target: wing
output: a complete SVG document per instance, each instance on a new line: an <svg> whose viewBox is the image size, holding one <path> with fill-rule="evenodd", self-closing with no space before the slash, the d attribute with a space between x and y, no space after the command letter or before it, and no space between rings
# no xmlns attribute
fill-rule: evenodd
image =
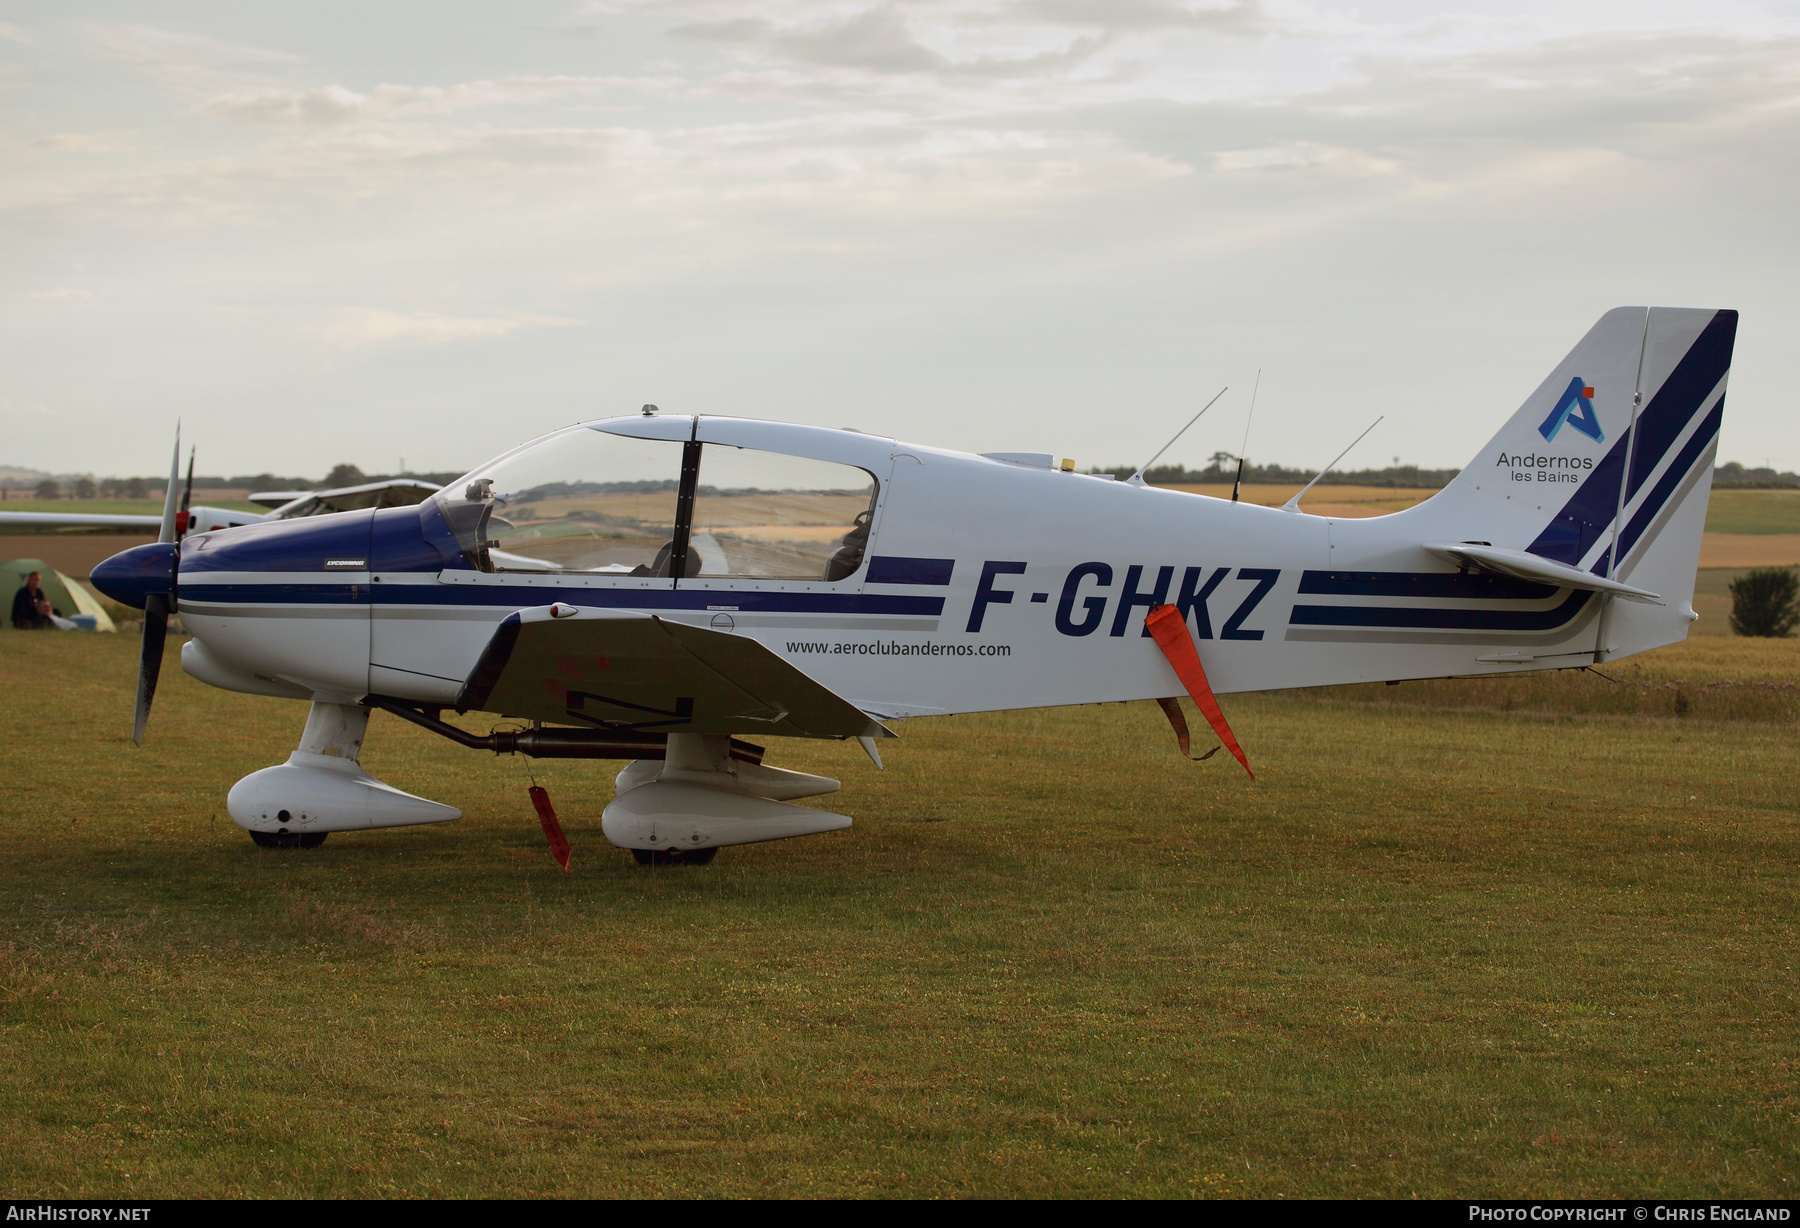
<svg viewBox="0 0 1800 1228"><path fill-rule="evenodd" d="M0 512L0 533L11 534L49 533L64 534L121 534L146 533L154 536L159 532L161 516L81 513Z"/></svg>
<svg viewBox="0 0 1800 1228"><path fill-rule="evenodd" d="M245 500L266 509L273 510L302 499L309 498L318 493L311 491L264 491L248 493Z"/></svg>
<svg viewBox="0 0 1800 1228"><path fill-rule="evenodd" d="M458 711L477 709L533 720L630 731L717 734L752 731L778 736L819 737L891 736L878 722L751 639L647 616L583 610L563 605L520 610L502 621L458 697Z"/></svg>
<svg viewBox="0 0 1800 1228"><path fill-rule="evenodd" d="M286 496L288 501L275 506L272 519L288 519L344 511L417 505L441 489L437 484L411 479L392 479L383 481L316 492L259 492L250 496L251 501L267 505L268 501Z"/></svg>

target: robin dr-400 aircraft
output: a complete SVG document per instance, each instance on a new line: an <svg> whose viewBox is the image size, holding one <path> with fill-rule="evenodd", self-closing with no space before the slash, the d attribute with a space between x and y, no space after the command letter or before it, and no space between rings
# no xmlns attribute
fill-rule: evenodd
<svg viewBox="0 0 1800 1228"><path fill-rule="evenodd" d="M381 784L357 764L369 713L378 708L471 747L531 755L628 759L601 823L607 839L645 861L708 861L718 847L848 828L851 819L789 802L838 789L838 781L770 766L747 736L859 739L874 761L888 722L938 714L1146 699L1187 691L1240 761L1214 693L1579 667L1682 640L1695 617L1691 601L1737 319L1734 311L1625 308L1608 311L1453 482L1418 507L1377 518L1342 520L1099 479L1035 454L968 455L849 431L713 416L636 415L574 425L506 453L417 506L346 512L224 530L125 550L92 573L102 592L147 611L137 734L154 691L168 613L178 610L190 636L180 655L186 672L219 688L311 701L298 750L232 787L228 811L261 844L313 846L333 831L456 820L461 811ZM507 717L516 727L477 735L441 719L444 708ZM566 869L567 845L537 790L539 814Z"/></svg>

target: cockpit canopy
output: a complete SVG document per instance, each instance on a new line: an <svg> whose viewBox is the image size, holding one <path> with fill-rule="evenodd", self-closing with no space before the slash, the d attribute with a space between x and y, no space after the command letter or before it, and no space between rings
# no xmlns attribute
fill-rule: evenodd
<svg viewBox="0 0 1800 1228"><path fill-rule="evenodd" d="M694 419L659 421L663 434L684 434L687 438L642 438L608 431L606 422L568 428L527 444L448 485L436 497L472 567L489 572L526 571L664 577L740 577L836 581L853 575L862 564L879 483L869 471L846 464L692 439Z"/></svg>

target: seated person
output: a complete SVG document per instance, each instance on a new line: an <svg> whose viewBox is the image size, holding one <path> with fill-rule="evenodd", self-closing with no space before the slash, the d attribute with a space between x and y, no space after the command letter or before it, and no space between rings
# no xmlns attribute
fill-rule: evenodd
<svg viewBox="0 0 1800 1228"><path fill-rule="evenodd" d="M62 611L51 606L47 598L40 596L37 605L37 612L39 617L44 620L43 625L60 630L75 630L77 625L71 620L62 616Z"/></svg>
<svg viewBox="0 0 1800 1228"><path fill-rule="evenodd" d="M47 599L44 595L41 586L41 574L35 571L28 574L24 585L15 593L11 613L12 624L17 629L44 629L50 627ZM40 605L45 612L40 614Z"/></svg>
<svg viewBox="0 0 1800 1228"><path fill-rule="evenodd" d="M642 577L666 577L672 574L672 557L674 541L672 540L663 545L651 563L647 565L639 565L631 570L630 575ZM697 552L690 549L683 569L684 577L694 577L699 574L700 562Z"/></svg>
<svg viewBox="0 0 1800 1228"><path fill-rule="evenodd" d="M870 513L866 511L857 514L852 527L843 537L841 547L829 560L823 574L823 579L828 582L840 580L854 573L861 565L867 546L870 527Z"/></svg>

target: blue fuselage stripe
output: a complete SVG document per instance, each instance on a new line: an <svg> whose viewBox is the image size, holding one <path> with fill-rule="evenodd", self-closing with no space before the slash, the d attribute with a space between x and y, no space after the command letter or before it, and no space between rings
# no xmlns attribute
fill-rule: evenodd
<svg viewBox="0 0 1800 1228"><path fill-rule="evenodd" d="M1303 573L1297 592L1303 595L1356 596L1497 600L1540 600L1552 597L1557 590L1552 586L1478 572L1361 572L1308 570Z"/></svg>
<svg viewBox="0 0 1800 1228"><path fill-rule="evenodd" d="M181 584L181 597L186 601L228 604L368 604L374 606L465 606L512 610L561 602L582 607L703 611L712 606L729 605L744 613L792 613L942 616L944 597L856 594L642 590L615 590L590 588L512 587L483 585L303 584L195 584Z"/></svg>
<svg viewBox="0 0 1800 1228"><path fill-rule="evenodd" d="M1556 607L1534 611L1354 606L1295 605L1290 616L1290 625L1422 628L1472 630L1552 630L1564 626L1580 612L1591 594L1577 589Z"/></svg>

